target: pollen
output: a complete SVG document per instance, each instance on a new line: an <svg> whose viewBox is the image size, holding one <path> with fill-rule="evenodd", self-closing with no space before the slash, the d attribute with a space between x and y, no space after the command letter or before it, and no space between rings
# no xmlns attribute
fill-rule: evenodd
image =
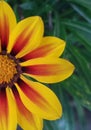
<svg viewBox="0 0 91 130"><path fill-rule="evenodd" d="M6 55L0 55L0 84L7 83L9 83L13 78L16 73L17 73L16 64L13 59L11 59Z"/></svg>

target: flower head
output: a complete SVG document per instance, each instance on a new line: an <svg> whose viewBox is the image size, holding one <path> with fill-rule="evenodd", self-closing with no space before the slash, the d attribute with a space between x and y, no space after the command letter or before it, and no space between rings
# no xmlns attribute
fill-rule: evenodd
<svg viewBox="0 0 91 130"><path fill-rule="evenodd" d="M11 8L4 0L0 1L0 130L16 130L17 124L19 124L24 130L28 129L35 130L41 130L42 128L42 119L54 120L59 118L62 114L62 107L57 97L49 88L42 84L43 83L55 83L63 80L70 76L73 73L74 67L70 62L64 59L59 58L59 57L62 53L65 47L65 42L62 40L58 38L49 36L47 37L43 37L44 27L42 19L38 16L33 17L29 17L17 23L16 20L14 13ZM37 81L28 80L27 76L35 79Z"/></svg>

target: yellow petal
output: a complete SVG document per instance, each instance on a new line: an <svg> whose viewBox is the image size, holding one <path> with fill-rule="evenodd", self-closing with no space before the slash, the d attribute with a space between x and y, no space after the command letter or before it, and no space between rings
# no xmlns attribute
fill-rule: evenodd
<svg viewBox="0 0 91 130"><path fill-rule="evenodd" d="M65 46L65 41L62 40L56 37L55 37L47 36L49 37L45 37L43 38L41 43L40 46L33 51L29 53L23 57L22 56L23 62L25 60L29 60L29 59L41 57L47 56L50 57L48 56L58 57L63 53Z"/></svg>
<svg viewBox="0 0 91 130"><path fill-rule="evenodd" d="M15 104L15 101L11 91L12 92L10 88L8 88L6 89L6 93L7 93L8 105L9 105L9 117L8 117L8 126L6 130L16 130L17 127L17 113L16 113L16 104ZM14 117L14 118L13 117ZM13 118L13 119L12 118Z"/></svg>
<svg viewBox="0 0 91 130"><path fill-rule="evenodd" d="M42 50L44 53L44 55L42 52L43 56L53 56L58 57L63 53L65 46L65 41L63 41L63 40L56 37L55 37L47 36L49 37L44 37L41 43L39 48L41 48L39 52L41 53ZM41 55L40 54L40 56L41 56Z"/></svg>
<svg viewBox="0 0 91 130"><path fill-rule="evenodd" d="M43 120L39 117L36 115L35 115L32 113L27 109L26 108L23 103L22 103L18 92L16 88L15 88L12 90L16 101L17 107L17 112L18 124L20 125L22 129L27 130L42 130L43 126Z"/></svg>
<svg viewBox="0 0 91 130"><path fill-rule="evenodd" d="M22 113L18 110L17 114L18 118L18 123L22 129L27 130L42 130L43 128L43 120L41 119L37 116L29 112L30 113L27 113L29 115L25 115L26 113L20 114Z"/></svg>
<svg viewBox="0 0 91 130"><path fill-rule="evenodd" d="M38 58L29 60L25 62L21 63L21 66L23 66L23 72L28 75L32 77L41 82L48 83L53 83L61 81L67 78L73 73L74 69L73 63L72 65L69 61L63 59L57 58L53 57L55 58L50 57L46 57L44 58Z"/></svg>
<svg viewBox="0 0 91 130"><path fill-rule="evenodd" d="M17 116L16 112L15 101L13 99L11 92L9 88L6 88L6 91L0 90L0 130L16 130L17 126ZM13 119L12 121L12 117L14 117Z"/></svg>
<svg viewBox="0 0 91 130"><path fill-rule="evenodd" d="M36 17L30 17L23 20L19 22L14 30L10 36L10 38L7 50L8 50L9 54L11 52L14 56L15 54L17 58L19 58L23 56L29 52L33 50L38 47L42 38L44 29L42 19L38 16L34 16Z"/></svg>
<svg viewBox="0 0 91 130"><path fill-rule="evenodd" d="M30 81L23 76L21 76L21 80L18 80L20 81L16 84L15 84L20 95L20 97L23 103L28 110L36 115L36 113L39 117L50 120L54 120L60 118L60 117L62 114L62 107L57 97L49 88L44 85L41 84L37 82Z"/></svg>
<svg viewBox="0 0 91 130"><path fill-rule="evenodd" d="M4 49L5 50L7 46L9 38L9 35L16 25L16 20L13 10L11 8L5 1L1 0L0 1L0 39L2 47L2 49Z"/></svg>

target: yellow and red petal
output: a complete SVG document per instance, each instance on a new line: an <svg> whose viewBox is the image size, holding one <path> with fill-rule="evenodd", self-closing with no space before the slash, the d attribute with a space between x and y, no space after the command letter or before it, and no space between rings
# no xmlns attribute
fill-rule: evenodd
<svg viewBox="0 0 91 130"><path fill-rule="evenodd" d="M49 88L44 85L37 82L34 82L27 79L23 76L20 77L22 78L18 81L19 82L15 84L18 91L21 99L23 103L28 110L36 115L36 114L40 117L46 119L52 120L60 118L60 117L62 114L62 107L57 97Z"/></svg>
<svg viewBox="0 0 91 130"><path fill-rule="evenodd" d="M13 11L9 5L3 0L0 0L0 38L2 49L4 49L5 50L7 46L9 38L9 36L11 32L14 28L16 25L16 19Z"/></svg>
<svg viewBox="0 0 91 130"><path fill-rule="evenodd" d="M42 38L44 30L44 28L42 20L39 16L34 16L36 17L30 17L23 20L19 22L14 30L10 36L10 38L7 50L9 54L10 53L14 55L16 55L17 58L19 58L23 56L29 52L33 50L38 47Z"/></svg>
<svg viewBox="0 0 91 130"><path fill-rule="evenodd" d="M38 58L29 60L25 62L22 62L21 65L23 68L23 72L28 75L32 77L41 82L48 83L53 83L61 81L67 78L73 73L74 69L73 63L72 65L69 61L63 59L57 58L53 57L55 58L50 57L46 57L44 58Z"/></svg>
<svg viewBox="0 0 91 130"><path fill-rule="evenodd" d="M29 53L23 57L22 58L23 62L25 60L30 60L28 59L43 57L48 56L49 57L50 56L59 57L62 53L64 51L65 45L65 41L62 40L56 37L47 36L49 37L45 37L43 38L41 43L40 46L33 51Z"/></svg>
<svg viewBox="0 0 91 130"><path fill-rule="evenodd" d="M43 120L36 115L32 115L34 114L32 113L27 109L26 108L23 103L22 103L18 92L16 88L13 88L12 90L16 101L17 107L17 112L18 124L20 125L22 129L27 130L42 130L43 126Z"/></svg>
<svg viewBox="0 0 91 130"><path fill-rule="evenodd" d="M1 90L0 93L0 130L16 130L17 126L17 118L16 111L15 102L12 96L11 91L9 88L6 88L6 90ZM12 118L12 117L14 117L13 121Z"/></svg>

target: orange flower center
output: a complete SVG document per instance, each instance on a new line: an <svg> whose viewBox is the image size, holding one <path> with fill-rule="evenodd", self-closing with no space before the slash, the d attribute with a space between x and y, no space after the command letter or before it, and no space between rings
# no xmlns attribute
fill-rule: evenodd
<svg viewBox="0 0 91 130"><path fill-rule="evenodd" d="M17 72L16 66L18 65L13 61L15 60L11 59L6 55L0 55L0 84L4 83L8 83L12 80L14 76Z"/></svg>

